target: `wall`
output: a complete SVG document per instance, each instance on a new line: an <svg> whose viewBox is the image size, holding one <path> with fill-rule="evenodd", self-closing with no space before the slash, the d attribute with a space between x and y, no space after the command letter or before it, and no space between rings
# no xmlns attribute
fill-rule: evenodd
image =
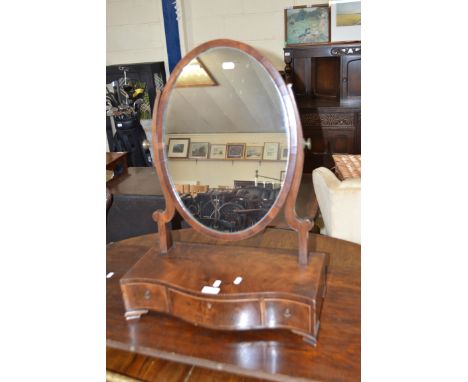
<svg viewBox="0 0 468 382"><path fill-rule="evenodd" d="M187 50L190 50L205 41L221 38L227 38L242 41L256 48L270 59L278 70L282 70L284 66L283 58L284 36L284 9L291 6L321 4L328 2L321 0L311 0L307 1L299 0L185 0L178 2L184 22L180 29L182 29L181 37Z"/></svg>
<svg viewBox="0 0 468 382"><path fill-rule="evenodd" d="M328 2L320 0L177 0L180 18L179 25L182 55L201 43L210 40L220 38L228 38L242 41L255 47L269 58L279 70L284 68L283 58L284 36L284 9L291 6L321 4ZM164 61L167 67L167 58L161 0L106 0L107 6L107 65L160 61Z"/></svg>
<svg viewBox="0 0 468 382"><path fill-rule="evenodd" d="M169 171L175 183L186 184L194 184L209 185L211 189L220 186L226 186L233 187L235 180L255 180L255 171L258 170L260 175L280 179L280 172L285 170L287 161L263 161L257 160L253 161L239 160L205 160L183 159L168 159L168 165ZM286 134L278 133L267 133L263 134L253 133L237 134L174 134L168 135L166 143L168 143L169 138L190 138L192 142L207 142L219 144L234 143L245 143L250 146L263 146L265 142L277 142L281 145L287 144L287 138ZM266 179L259 178L259 183L263 181L275 183L275 181Z"/></svg>
<svg viewBox="0 0 468 382"><path fill-rule="evenodd" d="M166 77L168 74L168 63L161 0L106 0L106 65L126 64L148 62L164 62L166 71ZM148 139L151 143L151 124L147 121L141 121ZM106 140L106 150L109 151L107 139ZM152 147L150 150L153 158L154 158Z"/></svg>
<svg viewBox="0 0 468 382"><path fill-rule="evenodd" d="M106 0L107 7L106 18L106 47L107 51L106 60L107 65L148 62L164 61L167 68L167 56L163 20L161 0Z"/></svg>
<svg viewBox="0 0 468 382"><path fill-rule="evenodd" d="M182 55L201 43L210 40L220 38L228 38L242 41L255 47L269 58L279 71L284 68L283 57L284 35L284 11L286 7L297 5L327 3L322 0L311 0L307 1L293 0L177 0ZM167 70L168 65L164 29L161 0L106 0L107 6L107 48L106 65L146 62L164 61ZM145 128L149 140L151 141L150 129Z"/></svg>

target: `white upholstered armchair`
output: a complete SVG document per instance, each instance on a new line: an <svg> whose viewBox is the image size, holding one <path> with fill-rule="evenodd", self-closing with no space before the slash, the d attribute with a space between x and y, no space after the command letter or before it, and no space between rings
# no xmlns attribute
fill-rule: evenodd
<svg viewBox="0 0 468 382"><path fill-rule="evenodd" d="M321 233L337 238L361 244L360 226L361 208L361 178L349 179L341 181L327 168L322 167L314 170L312 174L314 188L318 203L321 212L325 227Z"/></svg>

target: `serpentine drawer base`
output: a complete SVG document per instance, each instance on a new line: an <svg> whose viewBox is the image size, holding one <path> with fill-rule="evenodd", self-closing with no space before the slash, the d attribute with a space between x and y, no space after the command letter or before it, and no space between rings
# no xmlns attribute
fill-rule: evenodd
<svg viewBox="0 0 468 382"><path fill-rule="evenodd" d="M230 330L241 330L285 328L303 336L306 341L315 345L319 327L319 318L326 289L326 275L329 255L322 253L309 253L309 265L302 266L297 263L297 252L285 250L235 246L222 246L176 242L167 255L163 255L155 248L150 249L120 280L127 318L137 318L149 311L164 312L194 324L213 329ZM219 294L202 293L203 288L216 286L220 279L219 289L204 288Z"/></svg>

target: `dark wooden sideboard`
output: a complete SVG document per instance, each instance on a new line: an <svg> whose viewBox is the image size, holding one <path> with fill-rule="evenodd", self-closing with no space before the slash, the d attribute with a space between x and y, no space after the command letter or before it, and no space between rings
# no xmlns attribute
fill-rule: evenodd
<svg viewBox="0 0 468 382"><path fill-rule="evenodd" d="M302 123L304 139L311 139L311 150L306 150L303 172L310 173L313 169L323 166L332 168L334 164L332 154L342 153L351 154L360 154L361 138L360 116L361 106L360 102L361 94L361 43L348 43L344 44L330 44L284 47L285 73L285 81L292 84Z"/></svg>

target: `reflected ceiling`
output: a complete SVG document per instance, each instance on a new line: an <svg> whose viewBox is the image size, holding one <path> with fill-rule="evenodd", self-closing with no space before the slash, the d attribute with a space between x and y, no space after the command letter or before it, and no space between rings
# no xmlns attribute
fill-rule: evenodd
<svg viewBox="0 0 468 382"><path fill-rule="evenodd" d="M176 111L167 121L166 131L172 134L205 133L242 133L251 132L264 133L284 131L285 123L278 91L269 76L265 75L263 67L252 62L253 58L236 49L213 49L204 53L200 57L204 66L219 86L204 86L175 88L173 92L171 102Z"/></svg>

